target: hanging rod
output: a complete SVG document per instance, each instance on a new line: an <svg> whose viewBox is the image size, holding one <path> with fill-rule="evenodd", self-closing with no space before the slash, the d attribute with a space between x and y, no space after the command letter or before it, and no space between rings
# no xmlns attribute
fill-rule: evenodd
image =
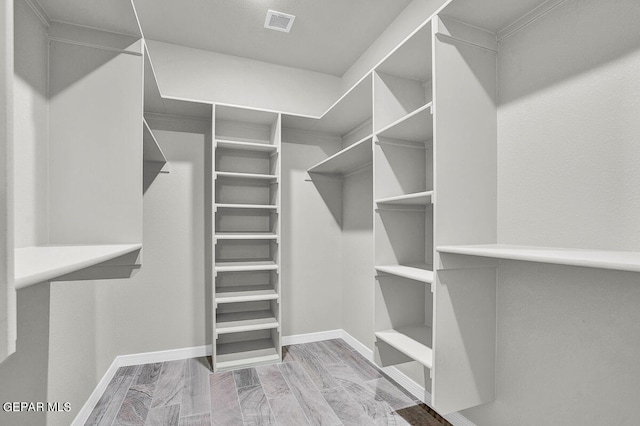
<svg viewBox="0 0 640 426"><path fill-rule="evenodd" d="M105 46L89 43L72 40L62 38L52 37L48 37L48 40L51 41L80 46L102 50L118 53L126 54L134 56L143 56L142 53Z"/></svg>

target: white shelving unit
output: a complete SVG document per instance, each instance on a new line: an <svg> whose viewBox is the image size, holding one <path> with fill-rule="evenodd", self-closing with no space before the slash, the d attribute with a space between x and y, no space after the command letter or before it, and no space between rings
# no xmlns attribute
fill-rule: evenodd
<svg viewBox="0 0 640 426"><path fill-rule="evenodd" d="M378 273L375 280L375 315L376 361L381 365L396 365L408 373L433 368L432 309L433 301L430 284L434 282L433 261L433 161L432 146L433 132L431 82L431 27L426 25L405 42L400 48L376 68L374 75L374 130L375 144L373 152L374 170L374 215L375 269ZM429 373L419 374L413 380L425 380L425 389L432 389L428 381Z"/></svg>
<svg viewBox="0 0 640 426"><path fill-rule="evenodd" d="M209 226L211 249L211 263L213 294L213 362L214 372L281 360L280 311L280 214L280 157L281 119L279 114L236 108L215 106L213 123L213 144L211 152L212 207Z"/></svg>

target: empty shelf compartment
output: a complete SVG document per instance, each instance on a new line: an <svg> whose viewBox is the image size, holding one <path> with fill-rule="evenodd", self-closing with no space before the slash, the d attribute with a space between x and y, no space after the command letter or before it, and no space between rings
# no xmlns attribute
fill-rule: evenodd
<svg viewBox="0 0 640 426"><path fill-rule="evenodd" d="M431 113L432 102L427 103L429 104L424 105L403 117L385 127L378 132L378 136L385 138L408 141L421 142L433 139L433 121Z"/></svg>
<svg viewBox="0 0 640 426"><path fill-rule="evenodd" d="M237 368L272 363L280 361L280 352L278 343L279 337L276 330L262 330L257 331L242 333L221 335L216 342L216 348L215 367L216 371L220 371L229 370Z"/></svg>
<svg viewBox="0 0 640 426"><path fill-rule="evenodd" d="M308 173L312 173L334 175L344 175L363 167L371 163L373 158L372 143L372 138L369 136L362 140L340 151L312 167L308 169Z"/></svg>
<svg viewBox="0 0 640 426"><path fill-rule="evenodd" d="M249 302L233 303L217 305L216 314L216 335L231 333L237 333L278 328L279 324L276 313L279 309L276 301L251 301Z"/></svg>
<svg viewBox="0 0 640 426"><path fill-rule="evenodd" d="M423 325L407 326L394 329L376 332L375 334L378 339L384 342L410 358L418 362L428 368L432 368L433 359L432 344L432 331L431 327Z"/></svg>
<svg viewBox="0 0 640 426"><path fill-rule="evenodd" d="M431 265L422 264L420 265L388 265L376 266L375 269L379 272L393 275L426 283L432 283L434 276Z"/></svg>

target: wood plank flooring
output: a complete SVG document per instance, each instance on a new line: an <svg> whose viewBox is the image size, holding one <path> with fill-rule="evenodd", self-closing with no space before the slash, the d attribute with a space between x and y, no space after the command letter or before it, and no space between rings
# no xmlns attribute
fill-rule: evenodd
<svg viewBox="0 0 640 426"><path fill-rule="evenodd" d="M419 402L340 339L284 347L282 363L213 374L209 369L209 360L201 358L125 367L119 369L84 425L193 426L257 426L266 425L289 426L329 426L410 425L441 426L450 424L427 406Z"/></svg>

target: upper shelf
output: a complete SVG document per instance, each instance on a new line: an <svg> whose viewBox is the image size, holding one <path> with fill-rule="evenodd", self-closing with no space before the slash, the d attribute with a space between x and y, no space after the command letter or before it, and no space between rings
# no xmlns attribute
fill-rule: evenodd
<svg viewBox="0 0 640 426"><path fill-rule="evenodd" d="M640 252L592 250L526 246L495 244L490 245L440 246L436 248L440 253L447 253L503 259L537 262L607 269L640 272Z"/></svg>
<svg viewBox="0 0 640 426"><path fill-rule="evenodd" d="M371 144L372 140L370 136L340 151L312 167L308 169L308 173L326 174L333 175L344 175L372 162L373 153Z"/></svg>
<svg viewBox="0 0 640 426"><path fill-rule="evenodd" d="M361 81L329 108L325 114L319 118L302 117L287 115L283 115L282 124L284 128L296 129L326 133L342 136L357 128L371 119L372 115L372 78L370 74Z"/></svg>
<svg viewBox="0 0 640 426"><path fill-rule="evenodd" d="M423 142L433 138L432 101L424 105L392 123L377 132L378 137L394 139L415 142Z"/></svg>
<svg viewBox="0 0 640 426"><path fill-rule="evenodd" d="M142 244L122 244L118 245L79 245L57 246L37 246L15 249L15 285L17 289L38 283L52 280L56 278L118 257L141 249Z"/></svg>
<svg viewBox="0 0 640 426"><path fill-rule="evenodd" d="M153 167L154 171L158 171L162 173L168 173L169 169L166 158L146 120L143 118L143 159L145 163L154 163L158 165L158 167Z"/></svg>

